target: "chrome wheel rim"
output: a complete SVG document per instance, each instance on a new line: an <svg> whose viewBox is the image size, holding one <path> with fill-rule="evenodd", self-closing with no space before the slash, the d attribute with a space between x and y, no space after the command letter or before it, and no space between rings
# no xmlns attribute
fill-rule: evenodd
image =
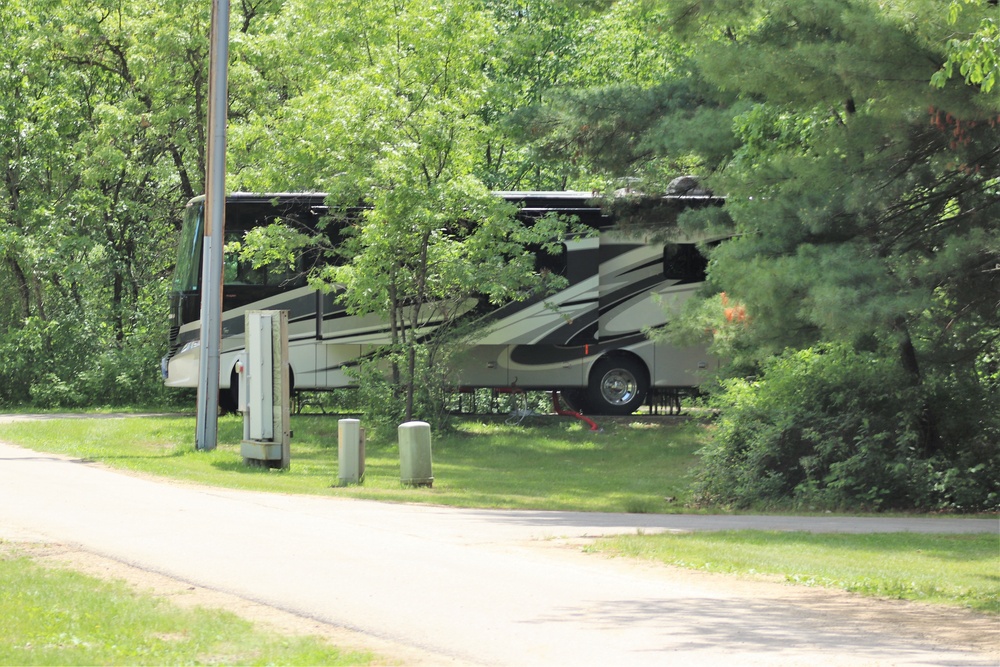
<svg viewBox="0 0 1000 667"><path fill-rule="evenodd" d="M626 405L634 399L638 390L638 383L635 377L629 372L623 369L614 369L605 374L602 379L600 387L602 396L609 404L619 406Z"/></svg>

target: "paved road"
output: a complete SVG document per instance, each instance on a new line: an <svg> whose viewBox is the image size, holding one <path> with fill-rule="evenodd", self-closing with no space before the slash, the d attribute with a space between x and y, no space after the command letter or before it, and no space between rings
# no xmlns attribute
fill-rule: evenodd
<svg viewBox="0 0 1000 667"><path fill-rule="evenodd" d="M635 531L755 528L849 532L896 531L998 532L998 521L987 520L681 516L470 510L244 492L164 482L107 470L103 466L0 444L0 538L58 541L207 588L222 591L423 651L435 664L474 665L997 665L996 655L936 643L932 634L913 633L887 616L872 613L851 596L697 575L605 559L560 546L566 538Z"/></svg>

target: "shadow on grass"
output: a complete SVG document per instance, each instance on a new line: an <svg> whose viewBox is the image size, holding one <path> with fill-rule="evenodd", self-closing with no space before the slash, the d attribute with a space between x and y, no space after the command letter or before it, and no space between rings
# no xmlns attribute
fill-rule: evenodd
<svg viewBox="0 0 1000 667"><path fill-rule="evenodd" d="M185 451L174 451L167 454L131 455L67 456L47 456L43 455L10 457L0 457L0 461L8 462L25 461L63 461L80 464L111 463L115 461L142 460L168 459L185 456Z"/></svg>
<svg viewBox="0 0 1000 667"><path fill-rule="evenodd" d="M97 461L106 462L136 460L150 460L180 458L186 456L188 453L182 449L177 449L166 453L153 453L144 455L140 454L120 455L102 455L93 459Z"/></svg>
<svg viewBox="0 0 1000 667"><path fill-rule="evenodd" d="M279 468L269 468L261 466L250 465L240 460L236 461L215 461L211 463L212 467L221 471L255 475L268 474L274 472L285 472Z"/></svg>

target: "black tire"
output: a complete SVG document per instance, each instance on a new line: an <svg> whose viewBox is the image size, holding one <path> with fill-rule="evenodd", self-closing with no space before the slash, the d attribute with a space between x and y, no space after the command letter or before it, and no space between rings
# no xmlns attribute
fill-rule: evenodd
<svg viewBox="0 0 1000 667"><path fill-rule="evenodd" d="M219 397L219 406L222 414L239 414L239 376L235 369L231 372L230 388L220 388ZM294 371L289 366L289 375L290 397L294 397Z"/></svg>
<svg viewBox="0 0 1000 667"><path fill-rule="evenodd" d="M591 414L606 415L629 415L639 409L645 400L649 385L648 372L644 364L633 356L617 356L605 357L597 361L591 370L587 392L587 403L591 410Z"/></svg>
<svg viewBox="0 0 1000 667"><path fill-rule="evenodd" d="M219 395L219 406L221 414L238 414L239 396L239 380L237 372L234 369L231 374L230 384L230 388L220 388Z"/></svg>
<svg viewBox="0 0 1000 667"><path fill-rule="evenodd" d="M559 392L563 401L570 410L581 413L585 413L589 412L589 407L587 403L587 391L584 389L567 389Z"/></svg>

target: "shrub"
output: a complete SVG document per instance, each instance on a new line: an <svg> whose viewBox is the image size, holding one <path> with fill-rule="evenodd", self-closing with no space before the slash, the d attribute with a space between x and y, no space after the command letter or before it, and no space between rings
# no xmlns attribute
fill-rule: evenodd
<svg viewBox="0 0 1000 667"><path fill-rule="evenodd" d="M348 371L358 386L357 395L359 406L367 421L385 428L393 429L406 420L406 396L408 387L413 387L413 404L412 419L426 421L436 430L447 430L450 426L450 399L454 385L450 378L450 368L445 354L431 355L429 345L413 344L416 354L415 376L411 379L406 372L406 350L403 345L395 349L388 345L379 349ZM390 368L394 361L399 371L398 382L394 384Z"/></svg>
<svg viewBox="0 0 1000 667"><path fill-rule="evenodd" d="M27 318L20 329L7 331L0 339L0 404L46 408L141 405L168 402L177 392L167 392L159 375L159 360L164 347L159 338L130 336L122 344L115 341L103 328L92 332L85 323L60 320L45 321L38 318Z"/></svg>
<svg viewBox="0 0 1000 667"><path fill-rule="evenodd" d="M959 394L947 378L915 387L893 360L873 352L860 352L843 345L827 345L783 354L765 363L758 378L727 380L716 398L722 413L711 443L703 450L703 465L698 482L698 494L706 501L743 507L770 505L823 508L988 510L998 506L997 448L988 442L996 433L996 416L988 412L990 424L968 425L966 417L983 407L983 392ZM925 405L935 406L942 444L932 453L919 446ZM949 413L940 412L943 405L949 406Z"/></svg>

